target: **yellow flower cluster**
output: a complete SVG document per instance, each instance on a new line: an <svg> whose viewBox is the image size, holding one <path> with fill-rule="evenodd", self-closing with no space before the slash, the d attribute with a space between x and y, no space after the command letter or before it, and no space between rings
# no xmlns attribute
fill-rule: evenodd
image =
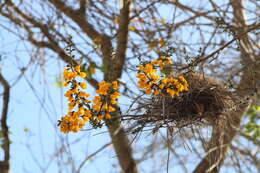
<svg viewBox="0 0 260 173"><path fill-rule="evenodd" d="M70 86L70 89L66 92L64 96L68 98L68 114L63 117L59 122L60 130L65 133L76 132L80 130L84 127L85 123L89 121L95 127L101 126L100 121L106 119L110 119L111 117L110 112L113 112L117 110L110 105L117 104L117 99L120 97L118 81L114 81L110 83L104 81L99 84L99 89L95 90L99 96L95 96L94 100L88 100L89 94L81 90L87 88L87 84L84 82L79 82L75 79L78 77L86 78L86 73L81 71L80 66L71 67L73 66L66 66L63 73L65 80L64 86ZM92 102L93 106L92 108L90 104Z"/></svg>
<svg viewBox="0 0 260 173"><path fill-rule="evenodd" d="M65 67L64 70L63 75L65 80L64 85L65 87L70 86L70 90L67 91L67 92L63 95L68 98L68 114L63 117L59 123L61 131L65 133L72 132L76 132L80 130L85 124L85 122L89 121L91 114L88 114L89 110L87 110L84 106L91 102L88 100L89 94L83 91L80 90L82 89L86 89L88 85L84 82L79 82L75 79L78 77L86 78L86 74L85 72L81 72L80 66L79 65L74 67L70 66Z"/></svg>
<svg viewBox="0 0 260 173"><path fill-rule="evenodd" d="M83 77L81 78L85 78L86 77L86 73L82 72L81 71L79 64L78 66L77 66L74 68L73 68L69 66L65 67L64 70L63 74L66 81L65 84L70 81L74 79L78 76Z"/></svg>
<svg viewBox="0 0 260 173"><path fill-rule="evenodd" d="M162 56L160 59L155 60L139 65L139 70L137 74L139 88L144 89L146 94L160 95L169 94L173 97L183 91L188 91L188 84L184 77L180 76L177 78L170 77L166 76L162 77L157 70L158 67L161 71L162 70L167 66L171 64L172 64L171 58Z"/></svg>
<svg viewBox="0 0 260 173"><path fill-rule="evenodd" d="M118 82L116 81L111 82L111 83L103 81L100 83L99 84L99 89L96 90L96 93L100 95L95 97L93 101L93 109L95 112L98 118L97 121L103 120L104 118L106 119L110 119L111 117L112 116L108 113L114 112L117 110L111 105L113 105L117 104L117 100L120 96L120 93L118 92L119 88Z"/></svg>

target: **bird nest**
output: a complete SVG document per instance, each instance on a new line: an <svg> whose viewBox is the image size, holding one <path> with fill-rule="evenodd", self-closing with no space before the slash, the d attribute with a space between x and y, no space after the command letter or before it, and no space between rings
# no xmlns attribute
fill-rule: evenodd
<svg viewBox="0 0 260 173"><path fill-rule="evenodd" d="M189 91L183 92L178 96L172 97L168 95L162 96L152 96L151 98L145 99L140 103L138 107L140 111L145 109L144 114L132 116L131 119L136 120L138 124L142 127L147 127L153 126L158 128L163 127L175 127L179 128L196 125L208 125L212 124L217 121L220 117L227 116L229 111L235 107L235 102L233 94L219 82L203 75L196 73L190 73L183 76L187 81L189 85Z"/></svg>

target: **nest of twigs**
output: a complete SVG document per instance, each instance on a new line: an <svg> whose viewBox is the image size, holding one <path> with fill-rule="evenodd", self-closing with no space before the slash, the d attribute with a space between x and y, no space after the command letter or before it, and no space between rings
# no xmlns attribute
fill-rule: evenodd
<svg viewBox="0 0 260 173"><path fill-rule="evenodd" d="M180 128L192 125L208 125L212 124L217 121L220 117L227 116L229 111L235 108L235 103L233 94L222 84L211 78L197 73L190 73L183 76L188 81L189 87L189 91L184 92L177 96L173 98L169 95L161 96L154 96L147 100L139 106L146 110L145 113L146 114L134 116L131 118L137 121L143 127L152 126L157 127L163 127L167 126Z"/></svg>

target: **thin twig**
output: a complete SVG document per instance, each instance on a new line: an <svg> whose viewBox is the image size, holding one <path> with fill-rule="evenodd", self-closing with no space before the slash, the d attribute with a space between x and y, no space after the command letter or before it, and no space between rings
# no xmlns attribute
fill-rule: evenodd
<svg viewBox="0 0 260 173"><path fill-rule="evenodd" d="M194 63L188 65L180 69L180 70L184 70L190 68L191 66L195 66L204 61L205 61L210 58L213 57L218 54L224 49L238 39L239 39L248 33L256 29L259 29L260 27L260 23L258 24L244 32L234 38L221 47L205 57L196 59L194 62Z"/></svg>
<svg viewBox="0 0 260 173"><path fill-rule="evenodd" d="M77 171L75 172L80 173L80 171L86 162L100 152L113 143L111 142L108 143L104 145L96 151L85 158L80 165Z"/></svg>

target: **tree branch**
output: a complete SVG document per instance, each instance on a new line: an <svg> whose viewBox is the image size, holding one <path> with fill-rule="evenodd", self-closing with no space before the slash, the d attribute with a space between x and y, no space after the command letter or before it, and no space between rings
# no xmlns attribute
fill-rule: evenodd
<svg viewBox="0 0 260 173"><path fill-rule="evenodd" d="M128 29L129 21L130 21L129 17L130 9L129 11L130 1L128 0L124 0L124 4L122 9L121 9L119 22L119 32L117 38L117 43L116 56L114 62L114 66L116 70L114 79L120 78L122 74L124 65L125 63L126 53L128 37Z"/></svg>
<svg viewBox="0 0 260 173"><path fill-rule="evenodd" d="M218 49L214 51L208 55L204 57L196 59L193 64L190 64L180 69L180 70L184 70L191 67L192 66L197 66L199 63L204 62L209 59L214 57L214 56L218 54L223 50L228 47L228 46L234 42L239 39L243 40L245 39L244 36L245 36L250 32L259 28L260 28L260 23L257 24L251 28L248 28L250 29L244 31L234 38L228 42ZM247 42L249 42L248 40Z"/></svg>
<svg viewBox="0 0 260 173"><path fill-rule="evenodd" d="M111 57L112 50L112 46L110 37L105 34L102 34L97 31L92 24L89 23L86 19L85 11L82 11L82 6L80 9L76 10L74 10L68 6L61 0L47 0L52 4L56 7L56 8L62 12L67 16L73 20L81 29L84 33L86 33L88 37L90 37L93 41L97 39L100 39L101 50L104 58L108 60L109 61Z"/></svg>
<svg viewBox="0 0 260 173"><path fill-rule="evenodd" d="M250 42L249 41L249 37L246 33L239 41L241 52L241 58L245 67L243 69L243 73L236 93L242 103L238 102L237 110L233 111L226 117L228 119L221 119L219 123L220 124L216 124L213 130L211 141L211 145L210 149L214 147L218 147L218 149L214 151L209 153L198 165L193 172L195 173L208 172L216 173L219 172L220 168L226 157L230 147L232 141L237 133L237 129L240 129L240 124L244 116L248 109L251 105L256 94L257 94L246 88L256 88L255 83L260 80L260 72L257 68L257 61L259 61L259 55L254 54L254 51ZM238 34L242 34L246 32L245 27L246 25L243 10L242 0L229 0L233 8L234 20L237 25L238 30ZM252 71L253 68L256 71Z"/></svg>
<svg viewBox="0 0 260 173"><path fill-rule="evenodd" d="M93 157L103 150L105 149L113 143L110 142L105 144L96 151L85 158L82 162L77 170L77 173L81 173L80 172L86 162Z"/></svg>
<svg viewBox="0 0 260 173"><path fill-rule="evenodd" d="M127 43L128 35L129 15L130 11L129 6L130 8L130 1L128 0L124 0L123 2L123 6L120 12L120 16L119 31L117 37L117 46L115 59L111 62L110 61L110 66L114 69L113 73L107 72L105 76L105 80L116 80L121 77L125 63L126 55ZM137 173L137 166L135 161L132 156L132 152L129 141L117 115L113 115L116 117L111 124L108 125L109 132L116 152L119 159L119 162L125 173Z"/></svg>
<svg viewBox="0 0 260 173"><path fill-rule="evenodd" d="M3 142L2 147L4 151L4 161L0 161L0 172L7 173L9 172L10 162L9 164L10 158L10 144L9 133L9 129L7 123L7 118L9 101L10 93L10 88L9 84L6 80L2 75L0 72L0 82L4 89L3 98L3 104L1 120L1 132L3 136Z"/></svg>
<svg viewBox="0 0 260 173"><path fill-rule="evenodd" d="M49 32L49 28L45 25L39 22L33 18L28 16L28 15L23 12L16 6L11 1L7 1L7 5L12 8L16 12L24 19L35 27L39 28L42 32L48 39L50 41L39 41L34 38L31 31L30 26L26 25L25 22L21 21L19 18L15 18L14 15L11 15L2 11L0 13L7 18L22 28L24 28L28 33L28 41L29 41L33 44L38 47L47 48L51 49L54 52L58 54L61 59L67 63L75 65L79 64L78 63L66 53L64 49L60 47L59 43L56 41L54 36ZM87 78L87 80L94 88L98 88L98 83L95 79L91 78Z"/></svg>

